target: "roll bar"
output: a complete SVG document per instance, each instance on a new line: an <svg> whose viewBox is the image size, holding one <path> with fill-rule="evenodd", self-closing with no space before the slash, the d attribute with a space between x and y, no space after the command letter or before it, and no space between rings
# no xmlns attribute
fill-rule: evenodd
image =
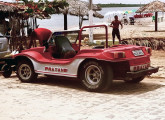
<svg viewBox="0 0 165 120"><path fill-rule="evenodd" d="M106 48L108 48L108 27L105 25L94 25L90 26L85 26L80 29L79 34L79 51L81 46L82 33L83 29L88 28L102 27L105 27L105 31L106 39Z"/></svg>

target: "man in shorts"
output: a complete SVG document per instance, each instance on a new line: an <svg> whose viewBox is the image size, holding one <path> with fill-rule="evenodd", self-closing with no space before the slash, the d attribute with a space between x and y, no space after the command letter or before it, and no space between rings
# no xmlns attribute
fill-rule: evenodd
<svg viewBox="0 0 165 120"><path fill-rule="evenodd" d="M121 43L120 33L119 29L119 25L121 25L121 30L123 28L123 24L122 26L121 21L118 20L118 16L116 15L114 16L115 20L113 22L112 20L110 27L114 28L113 29L112 31L113 45L115 44L115 34L119 40L119 43Z"/></svg>

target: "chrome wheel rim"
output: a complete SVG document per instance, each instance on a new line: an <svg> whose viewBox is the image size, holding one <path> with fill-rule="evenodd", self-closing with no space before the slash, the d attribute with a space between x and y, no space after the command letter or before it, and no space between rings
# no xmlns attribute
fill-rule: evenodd
<svg viewBox="0 0 165 120"><path fill-rule="evenodd" d="M101 80L101 73L100 69L96 66L95 65L91 65L86 69L85 74L85 78L90 85L95 85L99 84L99 83Z"/></svg>
<svg viewBox="0 0 165 120"><path fill-rule="evenodd" d="M22 79L27 80L31 77L32 72L30 66L26 64L22 64L19 68L19 72L18 70L19 75Z"/></svg>

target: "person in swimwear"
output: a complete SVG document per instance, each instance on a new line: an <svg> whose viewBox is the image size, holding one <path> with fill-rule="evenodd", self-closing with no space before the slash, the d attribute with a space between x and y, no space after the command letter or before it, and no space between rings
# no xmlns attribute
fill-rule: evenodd
<svg viewBox="0 0 165 120"><path fill-rule="evenodd" d="M120 33L119 29L119 25L121 25L121 30L123 27L123 26L121 22L121 21L118 20L118 16L116 15L114 16L115 20L113 22L112 20L110 27L114 28L112 30L113 46L115 43L115 34L119 40L119 45L121 42Z"/></svg>

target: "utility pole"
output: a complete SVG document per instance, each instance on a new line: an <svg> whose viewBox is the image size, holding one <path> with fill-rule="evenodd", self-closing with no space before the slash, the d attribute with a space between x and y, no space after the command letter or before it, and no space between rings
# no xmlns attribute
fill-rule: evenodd
<svg viewBox="0 0 165 120"><path fill-rule="evenodd" d="M92 0L89 0L89 25L93 25L93 11L92 4ZM90 31L89 36L89 42L92 43L93 43L93 28L90 28L89 33Z"/></svg>

